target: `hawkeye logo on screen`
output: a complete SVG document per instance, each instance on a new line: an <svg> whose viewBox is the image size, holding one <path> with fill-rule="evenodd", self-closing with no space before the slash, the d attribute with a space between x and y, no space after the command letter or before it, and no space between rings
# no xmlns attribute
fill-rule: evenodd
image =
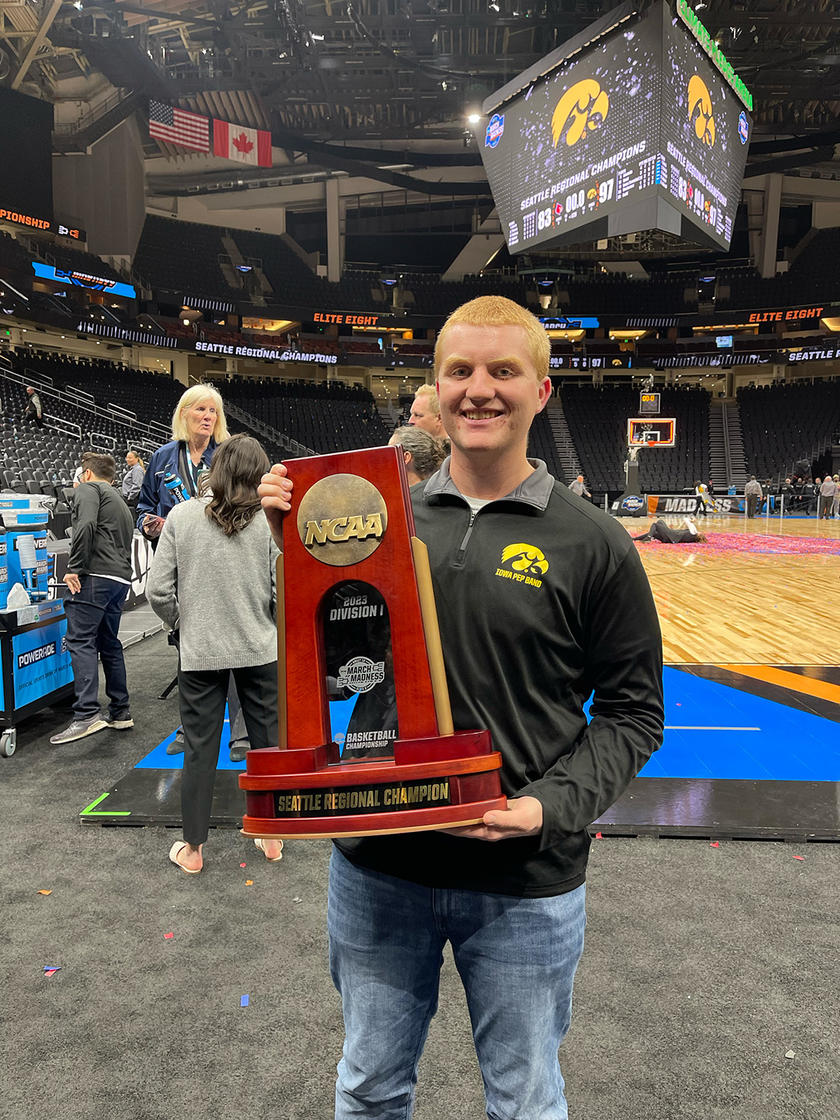
<svg viewBox="0 0 840 1120"><path fill-rule="evenodd" d="M580 81L565 92L558 103L552 116L552 134L555 148L564 137L567 146L572 147L586 135L600 127L606 119L609 109L609 99L607 93L601 87L597 80L589 78Z"/></svg>
<svg viewBox="0 0 840 1120"><path fill-rule="evenodd" d="M513 543L503 549L501 557L501 565L496 570L495 575L500 578L526 584L538 588L542 586L542 581L539 577L545 574L549 566L544 554L539 548L526 543Z"/></svg>
<svg viewBox="0 0 840 1120"><path fill-rule="evenodd" d="M702 143L709 147L714 147L716 136L716 129L710 92L699 75L694 74L688 82L688 115L694 126L695 132Z"/></svg>

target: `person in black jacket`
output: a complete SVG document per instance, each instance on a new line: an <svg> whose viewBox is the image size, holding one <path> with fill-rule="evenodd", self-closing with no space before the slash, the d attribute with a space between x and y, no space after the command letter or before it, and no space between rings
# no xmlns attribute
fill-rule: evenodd
<svg viewBox="0 0 840 1120"><path fill-rule="evenodd" d="M694 523L686 517L686 529L671 529L663 519L657 519L650 526L646 533L632 538L637 541L655 541L668 544L705 543L707 539L706 535L698 532Z"/></svg>
<svg viewBox="0 0 840 1120"><path fill-rule="evenodd" d="M411 1115L419 1057L435 1010L444 945L449 942L466 994L489 1116L562 1120L568 1115L557 1050L570 1024L573 979L583 945L585 879L591 823L612 804L662 741L663 721L661 637L652 595L636 549L623 527L550 476L543 462L526 457L529 428L551 393L548 336L531 312L502 297L479 297L451 314L436 343L435 368L442 420L453 450L438 472L411 490L417 535L428 547L455 729L488 728L502 759L501 781L508 805L463 828L338 840L332 853L328 908L331 972L342 999L346 1037L336 1088L336 1119L364 1116L400 1120ZM277 540L292 486L279 463L264 478L259 492Z"/></svg>
<svg viewBox="0 0 840 1120"><path fill-rule="evenodd" d="M131 582L132 514L113 484L117 465L112 455L87 453L83 456L81 482L75 492L71 516L73 535L65 582L71 594L64 600L67 619L67 643L74 675L74 718L67 728L49 738L52 744L67 743L93 734L108 727L120 730L132 727L123 650L118 635L123 603ZM98 660L102 662L110 707L107 719L102 717L98 696Z"/></svg>

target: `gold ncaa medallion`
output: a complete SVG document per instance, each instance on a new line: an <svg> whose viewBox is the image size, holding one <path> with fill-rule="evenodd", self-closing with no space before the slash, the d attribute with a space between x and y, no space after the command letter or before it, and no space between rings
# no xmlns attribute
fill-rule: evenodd
<svg viewBox="0 0 840 1120"><path fill-rule="evenodd" d="M378 548L387 527L387 508L381 494L371 482L360 476L349 474L337 474L323 478L312 485L302 499L297 513L297 526L301 541L309 553L321 562L334 566L346 566L363 562Z"/></svg>

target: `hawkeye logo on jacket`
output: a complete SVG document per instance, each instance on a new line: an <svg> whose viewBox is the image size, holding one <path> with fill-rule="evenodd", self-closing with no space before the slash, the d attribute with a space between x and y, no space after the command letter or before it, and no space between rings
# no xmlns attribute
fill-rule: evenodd
<svg viewBox="0 0 840 1120"><path fill-rule="evenodd" d="M501 563L494 574L498 577L538 588L542 587L542 581L539 577L547 572L549 565L543 552L535 546L525 543L511 543L504 548L501 555Z"/></svg>

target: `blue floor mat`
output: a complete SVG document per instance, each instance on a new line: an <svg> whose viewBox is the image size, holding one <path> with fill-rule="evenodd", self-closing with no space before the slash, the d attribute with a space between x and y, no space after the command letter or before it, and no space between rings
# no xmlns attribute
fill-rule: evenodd
<svg viewBox="0 0 840 1120"><path fill-rule="evenodd" d="M840 723L674 668L664 668L666 727L663 745L640 771L640 777L699 778L840 782ZM183 755L166 755L166 747L175 737L175 730L138 763L137 768L181 769ZM228 756L229 726L227 718L223 728L217 769L244 771L245 763L231 763ZM337 713L333 711L333 732L338 728ZM348 720L352 704L345 713Z"/></svg>

